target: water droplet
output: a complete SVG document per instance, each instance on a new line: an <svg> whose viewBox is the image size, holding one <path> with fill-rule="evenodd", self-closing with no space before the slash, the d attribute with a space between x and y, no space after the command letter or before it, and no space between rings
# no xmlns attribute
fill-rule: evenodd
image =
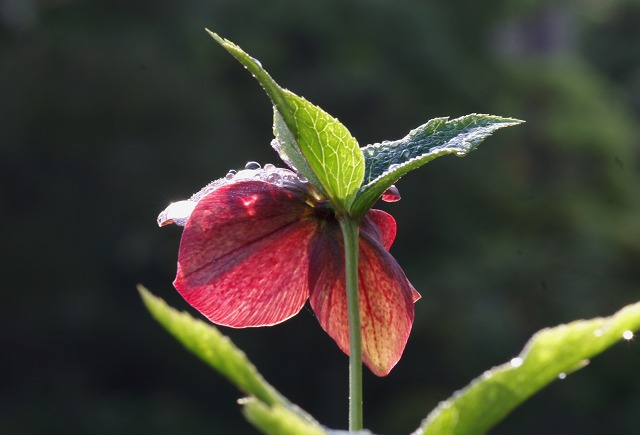
<svg viewBox="0 0 640 435"><path fill-rule="evenodd" d="M297 175L299 181L303 183L307 183L308 181L308 179L302 175L300 174Z"/></svg>
<svg viewBox="0 0 640 435"><path fill-rule="evenodd" d="M457 157L462 157L466 156L468 152L467 151L459 150L461 151L456 151L455 154Z"/></svg>
<svg viewBox="0 0 640 435"><path fill-rule="evenodd" d="M388 170L389 172L393 171L397 169L402 165L399 164L393 164L389 166Z"/></svg>
<svg viewBox="0 0 640 435"><path fill-rule="evenodd" d="M262 168L260 167L262 166L258 163L254 161L250 161L246 163L245 168L246 169L253 170Z"/></svg>
<svg viewBox="0 0 640 435"><path fill-rule="evenodd" d="M260 61L255 58L251 57L249 58L254 62L261 68L262 68L262 65Z"/></svg>
<svg viewBox="0 0 640 435"><path fill-rule="evenodd" d="M231 180L237 173L237 171L232 169L230 170L229 170L225 177L227 180Z"/></svg>
<svg viewBox="0 0 640 435"><path fill-rule="evenodd" d="M510 362L511 366L514 368L520 367L523 363L523 359L519 357L514 357L516 358L512 358Z"/></svg>
<svg viewBox="0 0 640 435"><path fill-rule="evenodd" d="M160 213L157 219L158 225L162 227L171 224L175 224L180 226L184 226L198 202L187 200L171 203L164 211Z"/></svg>
<svg viewBox="0 0 640 435"><path fill-rule="evenodd" d="M634 335L633 331L627 330L625 331L624 331L622 335L623 339L627 340L631 340L634 336Z"/></svg>
<svg viewBox="0 0 640 435"><path fill-rule="evenodd" d="M558 379L563 380L567 377L566 373L563 372L558 375Z"/></svg>
<svg viewBox="0 0 640 435"><path fill-rule="evenodd" d="M409 158L411 154L409 150L404 150L401 155L403 159L409 159Z"/></svg>
<svg viewBox="0 0 640 435"><path fill-rule="evenodd" d="M264 165L264 169L268 171L271 171L275 169L275 165L269 163Z"/></svg>
<svg viewBox="0 0 640 435"><path fill-rule="evenodd" d="M400 200L401 198L399 191L395 185L391 185L382 195L382 200L386 202L396 202Z"/></svg>
<svg viewBox="0 0 640 435"><path fill-rule="evenodd" d="M295 182L297 179L294 175L286 174L288 175L284 175L283 178L286 181L291 182Z"/></svg>
<svg viewBox="0 0 640 435"><path fill-rule="evenodd" d="M273 184L278 184L278 185L282 183L282 176L279 174L274 172L274 173L269 174L266 178L266 181Z"/></svg>

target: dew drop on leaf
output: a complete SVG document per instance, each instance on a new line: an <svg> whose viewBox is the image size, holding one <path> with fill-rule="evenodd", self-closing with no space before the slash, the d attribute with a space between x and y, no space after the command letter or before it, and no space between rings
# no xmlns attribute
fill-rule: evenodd
<svg viewBox="0 0 640 435"><path fill-rule="evenodd" d="M510 365L514 368L520 367L523 363L523 359L519 357L514 357L516 358L512 358L510 362Z"/></svg>

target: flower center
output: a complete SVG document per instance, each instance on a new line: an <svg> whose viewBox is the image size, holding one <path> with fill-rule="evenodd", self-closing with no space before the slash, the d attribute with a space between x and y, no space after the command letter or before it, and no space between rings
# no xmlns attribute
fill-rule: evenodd
<svg viewBox="0 0 640 435"><path fill-rule="evenodd" d="M330 201L326 199L316 201L312 204L311 204L314 209L314 216L319 220L327 222L328 221L335 220L335 212L332 206Z"/></svg>

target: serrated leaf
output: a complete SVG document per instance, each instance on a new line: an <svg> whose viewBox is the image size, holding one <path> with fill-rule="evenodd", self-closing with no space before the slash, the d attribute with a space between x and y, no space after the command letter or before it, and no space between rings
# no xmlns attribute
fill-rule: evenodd
<svg viewBox="0 0 640 435"><path fill-rule="evenodd" d="M632 336L631 331L640 330L640 302L621 309L611 317L582 320L540 331L533 336L518 357L485 373L451 398L443 402L429 414L421 427L413 435L468 435L485 433L521 403L556 379L563 379L567 375L585 366L588 360L622 339Z"/></svg>
<svg viewBox="0 0 640 435"><path fill-rule="evenodd" d="M399 180L402 176L436 158L448 154L463 156L474 150L482 141L498 129L518 124L524 121L490 115L472 114L451 120L447 117L436 118L413 130L405 137L399 140L368 145L362 149L365 160L365 174L363 184L360 188L352 208L355 215L361 215L367 211L382 194L386 189Z"/></svg>
<svg viewBox="0 0 640 435"><path fill-rule="evenodd" d="M263 68L259 62L233 43L207 30L215 40L249 70L262 86L274 105L274 131L279 142L286 160L290 160L299 172L326 194L339 209L349 210L364 177L364 158L357 142L343 124L323 110L301 97L279 86Z"/></svg>
<svg viewBox="0 0 640 435"><path fill-rule="evenodd" d="M245 394L253 396L263 407L276 409L273 419L282 418L293 421L308 428L320 428L319 424L310 416L298 407L290 402L265 380L242 351L233 344L230 339L222 334L212 325L194 318L185 312L180 312L167 305L162 299L153 295L144 287L139 285L138 290L145 305L152 315L160 324L189 350L221 374ZM289 424L283 421L283 425Z"/></svg>

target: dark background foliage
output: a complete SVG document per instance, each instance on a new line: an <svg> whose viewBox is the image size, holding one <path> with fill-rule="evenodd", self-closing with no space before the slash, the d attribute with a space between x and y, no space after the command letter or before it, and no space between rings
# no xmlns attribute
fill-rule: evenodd
<svg viewBox="0 0 640 435"><path fill-rule="evenodd" d="M180 309L188 308L171 287L181 229L155 227L156 214L171 201L187 197L209 181L250 160L278 163L271 147L271 106L256 82L202 30L206 25L236 42L261 61L279 83L326 109L346 124L362 144L398 138L432 117L480 112L521 118L528 124L499 132L467 158L444 157L405 177L398 185L404 200L380 206L395 215L400 231L392 251L424 298L416 305L416 324L402 361L386 379L365 375L366 425L376 433L405 434L415 429L430 409L489 367L511 359L537 329L577 319L610 314L622 306L640 299L640 157L640 8L637 1L389 1L156 1L4 0L0 2L0 190L2 235L0 433L35 433L255 433L242 418L234 400L241 395L168 336L144 309L134 288L139 281ZM636 433L640 423L640 348L637 340L619 344L577 373L539 393L493 431L497 434L563 434ZM308 308L278 327L248 330L225 330L278 389L331 428L346 427L347 359L320 328Z"/></svg>

